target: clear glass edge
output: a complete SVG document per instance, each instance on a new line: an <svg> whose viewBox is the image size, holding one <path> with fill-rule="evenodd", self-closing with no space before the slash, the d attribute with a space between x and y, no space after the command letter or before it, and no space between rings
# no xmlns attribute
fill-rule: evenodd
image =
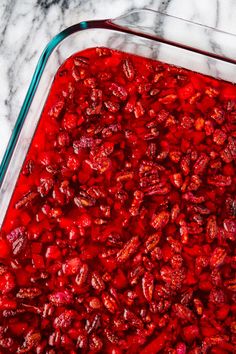
<svg viewBox="0 0 236 354"><path fill-rule="evenodd" d="M179 41L167 39L162 36L158 35L152 27L153 26L140 26L129 22L132 15L149 14L155 16L158 14L164 17L164 18L174 20L176 23L187 24L193 29L198 30L206 30L211 32L211 34L218 34L222 36L229 37L236 42L236 36L235 34L224 31L208 26L195 22L171 15L150 9L145 8L143 9L135 9L110 21L113 24L122 30L125 29L127 33L137 34L144 37L169 45L210 57L214 59L227 62L232 64L236 64L236 60L235 57L231 57L218 53L213 52L213 50L206 50L189 45Z"/></svg>
<svg viewBox="0 0 236 354"><path fill-rule="evenodd" d="M21 130L40 80L43 74L46 63L51 54L60 42L61 42L67 37L76 32L92 28L111 29L129 34L137 35L148 38L191 51L194 51L200 54L209 56L219 60L225 61L231 63L236 64L236 60L229 58L220 56L213 53L204 51L188 46L173 42L167 40L151 34L145 31L147 27L132 28L128 21L123 26L124 20L127 20L129 15L136 13L146 12L158 14L167 18L172 18L176 20L190 24L194 26L209 29L215 32L219 32L223 34L232 36L236 41L236 35L194 22L190 21L164 13L146 8L142 9L135 9L116 18L112 19L85 21L79 23L71 26L59 33L48 43L41 55L38 62L19 114L15 124L5 152L0 167L0 189L5 175Z"/></svg>
<svg viewBox="0 0 236 354"><path fill-rule="evenodd" d="M142 8L144 9L134 9L113 19L109 20L113 22L113 23L117 23L122 20L127 18L128 16L132 14L146 12L150 13L157 14L157 13L166 17L166 18L170 18L195 26L202 28L211 30L217 33L220 33L232 36L232 38L236 38L236 35L232 33L225 31L206 25L193 21L188 20L183 18L172 15L151 9L147 8ZM147 27L145 28L149 28L151 27Z"/></svg>

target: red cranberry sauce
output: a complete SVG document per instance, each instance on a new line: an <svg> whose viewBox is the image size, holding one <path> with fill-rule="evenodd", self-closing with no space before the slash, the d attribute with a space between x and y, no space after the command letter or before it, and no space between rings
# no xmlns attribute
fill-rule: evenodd
<svg viewBox="0 0 236 354"><path fill-rule="evenodd" d="M232 84L155 61L104 48L93 48L73 55L62 65L57 73L38 127L30 147L2 228L0 242L0 353L71 353L134 353L149 354L162 353L185 354L209 353L220 354L233 353L236 343L236 256L235 251L236 229L236 87Z"/></svg>

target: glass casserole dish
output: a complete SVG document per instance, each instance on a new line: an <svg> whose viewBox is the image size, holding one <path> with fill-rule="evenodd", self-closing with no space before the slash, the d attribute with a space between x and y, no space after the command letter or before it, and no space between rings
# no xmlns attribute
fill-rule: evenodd
<svg viewBox="0 0 236 354"><path fill-rule="evenodd" d="M64 352L153 353L171 350L175 353L193 352L232 353L235 343L235 235L236 231L235 170L236 147L235 136L236 94L234 83L236 82L234 35L149 10L136 10L114 20L82 22L63 31L50 42L40 59L1 166L0 174L1 188L0 223L4 223L1 231L0 306L2 326L0 345L3 352L13 352L19 344L19 352L31 351L41 353L56 349L56 353ZM33 214L39 191L27 193L27 177L22 188L18 185L22 198L9 208L19 210L5 217L23 163L37 127L55 76L60 66L70 57L76 54L83 68L86 55L94 58L90 52L75 53L94 47L99 47L97 62L107 55L107 48L114 50L110 56L116 60L130 90L129 83L142 74L142 66L156 66L154 88L135 80L140 97L156 96L161 103L156 112L153 105L145 124L150 131L144 146L135 156L143 161L137 170L140 178L139 189L135 184L135 174L129 161L115 171L116 180L122 188L118 193L113 185L104 185L119 203L102 199L99 215L92 202L99 204L94 195L80 193L79 188L88 181L80 176L72 199L79 211L68 226L66 216L68 204L61 214L60 202L54 209L54 215L47 216L47 205L40 205L44 212ZM120 223L121 219L108 216L114 206L122 214L123 203L131 215L134 234L129 230L124 237L114 227L106 231L107 225ZM103 103L111 115L105 123L111 128L114 117L128 96L119 85L110 89L116 100ZM171 90L178 80L178 86L185 87L181 92L181 103L189 113L175 119L172 114L178 110L171 100L178 100ZM33 229L31 223L43 223L45 217L58 219L61 229L53 234L49 223L44 231ZM101 256L94 250L82 249L78 239L91 236L93 223L97 224L90 244L101 252ZM167 140L175 135L180 134L180 151L171 151ZM188 107L205 98L206 113L199 108L197 115ZM134 108L135 122L143 118L143 100ZM43 161L49 175L60 173ZM79 172L80 166L73 160L66 164ZM144 228L141 221L150 218L151 230ZM24 226L17 225L18 211L23 215ZM158 115L161 124L169 120L161 129L153 123ZM74 136L73 147L76 156L84 146L76 146ZM133 140L132 129L125 129L127 138ZM174 83L164 74L168 72L175 77ZM106 58L96 70L106 68ZM99 144L105 144L109 135L102 141L98 131ZM193 140L185 138L186 133L195 134ZM152 218L144 214L150 205ZM85 171L97 169L93 166L86 165ZM153 59L159 63L141 59L136 56ZM51 186L52 199L56 195L55 188ZM146 177L154 173L156 182ZM190 88L188 80L195 82L196 86ZM93 83L86 81L86 85L93 90ZM170 127L172 135L163 135ZM28 163L27 170L30 176L32 167ZM66 176L66 190L71 176ZM83 275L87 287L81 285ZM50 283L52 272L55 283ZM138 234L147 230L147 236ZM79 216L83 225L78 227ZM108 131L111 136L117 131ZM99 268L101 261L105 269ZM212 151L207 148L213 143ZM103 174L103 167L97 172ZM46 295L41 292L45 286Z"/></svg>

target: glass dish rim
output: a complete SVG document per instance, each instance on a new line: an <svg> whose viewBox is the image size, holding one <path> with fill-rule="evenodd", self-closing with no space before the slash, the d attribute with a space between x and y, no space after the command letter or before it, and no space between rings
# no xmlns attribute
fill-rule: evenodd
<svg viewBox="0 0 236 354"><path fill-rule="evenodd" d="M192 21L175 16L159 11L147 8L140 9L134 9L124 14L113 19L93 20L83 21L66 28L53 37L46 46L39 58L23 103L15 123L0 166L0 188L1 188L7 169L11 159L19 136L34 96L35 92L36 92L47 62L54 49L67 37L79 31L98 28L99 29L111 30L141 37L181 48L186 50L191 51L233 64L236 64L236 59L231 58L189 46L178 42L172 41L157 35L148 33L148 27L132 27L127 22L127 26L121 25L119 23L120 21L125 19L132 14L145 12L158 15L185 23L186 23L197 28L206 29L217 33L221 33L228 36L232 36L236 41L236 36L235 34L224 31Z"/></svg>

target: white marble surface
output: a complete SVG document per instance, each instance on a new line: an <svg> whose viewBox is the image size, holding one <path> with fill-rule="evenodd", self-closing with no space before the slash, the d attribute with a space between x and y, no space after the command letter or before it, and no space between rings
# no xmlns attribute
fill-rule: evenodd
<svg viewBox="0 0 236 354"><path fill-rule="evenodd" d="M42 51L50 39L60 31L69 26L83 20L109 18L113 18L122 14L132 9L145 7L161 11L225 31L236 34L236 0L230 0L119 0L1 0L0 5L0 77L1 81L0 96L0 162L6 148L10 135L15 123L22 104L37 62ZM224 51L224 43L222 43L222 51Z"/></svg>

